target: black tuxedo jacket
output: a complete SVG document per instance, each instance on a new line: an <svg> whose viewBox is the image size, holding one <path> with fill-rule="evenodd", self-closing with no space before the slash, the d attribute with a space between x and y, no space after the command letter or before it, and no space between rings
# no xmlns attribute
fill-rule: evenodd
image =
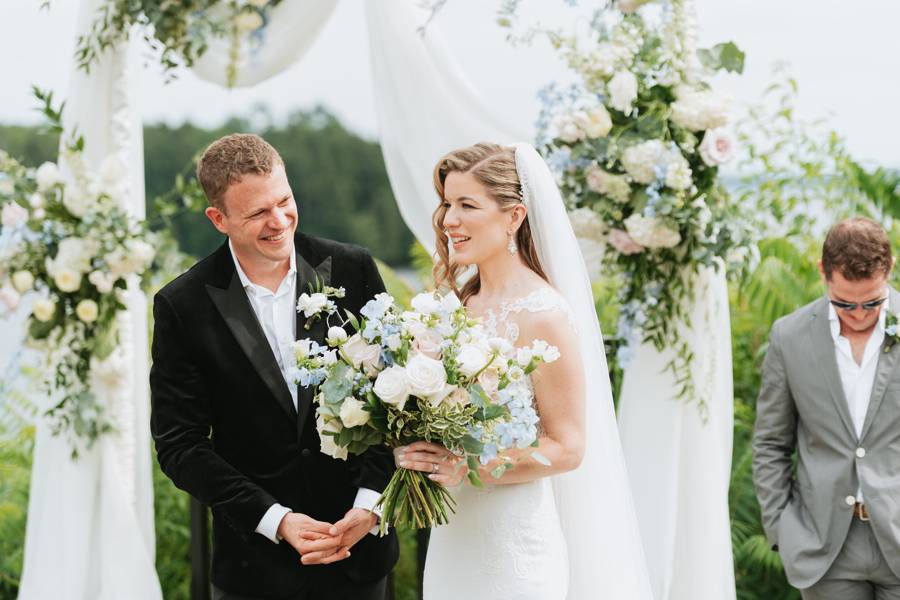
<svg viewBox="0 0 900 600"><path fill-rule="evenodd" d="M336 522L351 508L359 487L382 491L393 473L393 458L387 450L376 449L342 462L320 453L311 389L300 388L296 411L289 390L238 277L228 243L163 288L154 298L154 329L150 378L152 407L151 428L161 469L176 485L213 509L212 581L218 588L232 593L277 598L297 595L323 577L364 584L383 578L397 561L398 547L394 534L381 538L367 534L351 551L351 557L332 565L302 566L297 552L286 542L276 544L254 531L266 511L276 502L321 521ZM363 304L385 288L371 257L364 248L298 234L295 238L298 277L297 294L308 290L308 284L317 278L326 284L346 288L346 297L337 301L338 307L358 313ZM305 331L303 315L298 315L297 337L311 337L323 343L327 327L321 318Z"/></svg>

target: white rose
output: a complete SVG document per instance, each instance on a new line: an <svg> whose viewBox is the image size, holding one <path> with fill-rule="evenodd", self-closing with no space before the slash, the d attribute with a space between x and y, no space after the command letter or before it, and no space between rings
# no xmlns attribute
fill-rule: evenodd
<svg viewBox="0 0 900 600"><path fill-rule="evenodd" d="M610 105L614 108L628 115L632 112L633 104L637 97L638 93L638 82L636 77L631 71L623 70L616 73L607 85L607 89L610 95Z"/></svg>
<svg viewBox="0 0 900 600"><path fill-rule="evenodd" d="M62 202L65 208L74 216L78 218L83 218L94 204L96 199L87 191L75 186L69 186L63 195Z"/></svg>
<svg viewBox="0 0 900 600"><path fill-rule="evenodd" d="M578 125L588 138L602 138L607 136L612 127L612 121L608 112L604 106L600 105L586 113L582 112L576 113L576 121Z"/></svg>
<svg viewBox="0 0 900 600"><path fill-rule="evenodd" d="M90 299L86 299L79 302L76 307L76 314L80 320L86 323L90 323L95 322L99 314L99 308L96 302Z"/></svg>
<svg viewBox="0 0 900 600"><path fill-rule="evenodd" d="M730 135L723 129L710 129L705 132L703 139L699 147L699 151L702 159L707 166L717 166L727 162L731 159L734 153L734 142Z"/></svg>
<svg viewBox="0 0 900 600"><path fill-rule="evenodd" d="M12 287L7 284L0 288L0 303L4 304L9 311L15 310L20 301L20 294Z"/></svg>
<svg viewBox="0 0 900 600"><path fill-rule="evenodd" d="M461 406L465 406L471 403L470 395L466 389L462 388L457 388L447 397L446 402L451 405Z"/></svg>
<svg viewBox="0 0 900 600"><path fill-rule="evenodd" d="M61 176L58 168L56 164L51 162L46 162L38 167L35 176L39 190L43 192L48 190L55 185L61 182Z"/></svg>
<svg viewBox="0 0 900 600"><path fill-rule="evenodd" d="M438 359L441 355L441 347L442 337L437 333L431 330L423 328L414 335L412 345L412 349L432 359Z"/></svg>
<svg viewBox="0 0 900 600"><path fill-rule="evenodd" d="M357 333L352 336L342 345L342 349L347 358L349 359L355 368L360 368L361 366L367 370L375 368L379 362L381 349L379 345L367 344L360 334Z"/></svg>
<svg viewBox="0 0 900 600"><path fill-rule="evenodd" d="M340 433L343 428L337 418L326 423L322 414L318 414L316 424L320 439L320 448L321 452L336 459L347 460L348 456L348 451L346 447L337 446L336 437L328 435L324 432Z"/></svg>
<svg viewBox="0 0 900 600"><path fill-rule="evenodd" d="M411 393L421 398L426 399L441 393L447 382L445 369L442 362L419 353L414 353L405 366Z"/></svg>
<svg viewBox="0 0 900 600"><path fill-rule="evenodd" d="M31 272L24 270L15 272L12 276L12 284L19 293L24 293L32 288L35 280Z"/></svg>
<svg viewBox="0 0 900 600"><path fill-rule="evenodd" d="M100 249L100 244L97 240L75 237L64 238L60 243L59 247L54 263L56 267L66 267L84 273L91 271L91 262Z"/></svg>
<svg viewBox="0 0 900 600"><path fill-rule="evenodd" d="M708 90L696 90L687 88L676 91L677 100L671 105L672 113L672 121L681 126L692 131L700 131L718 128L723 126L727 123L730 106L730 97Z"/></svg>
<svg viewBox="0 0 900 600"><path fill-rule="evenodd" d="M626 229L631 238L640 245L649 248L664 248L673 247L679 244L681 240L679 232L666 226L662 219L655 217L645 217L635 212L624 221Z"/></svg>
<svg viewBox="0 0 900 600"><path fill-rule="evenodd" d="M57 270L54 276L54 282L57 288L64 292L75 292L80 288L81 284L82 274L79 272L65 267Z"/></svg>
<svg viewBox="0 0 900 600"><path fill-rule="evenodd" d="M56 310L56 305L52 300L42 298L35 301L32 308L32 312L34 316L38 321L45 322L49 321L53 317Z"/></svg>
<svg viewBox="0 0 900 600"><path fill-rule="evenodd" d="M410 391L410 385L407 374L406 369L396 365L383 370L377 377L373 387L373 392L383 401L387 404L395 406L402 411Z"/></svg>
<svg viewBox="0 0 900 600"><path fill-rule="evenodd" d="M340 345L348 339L348 334L341 326L331 326L328 330L326 340L329 346L335 347Z"/></svg>
<svg viewBox="0 0 900 600"><path fill-rule="evenodd" d="M524 348L519 348L516 353L516 362L523 368L527 367L530 363L533 357L533 353L531 348L526 347Z"/></svg>
<svg viewBox="0 0 900 600"><path fill-rule="evenodd" d="M499 376L497 372L489 368L478 376L477 382L490 398L496 398L499 388Z"/></svg>
<svg viewBox="0 0 900 600"><path fill-rule="evenodd" d="M483 369L491 358L484 348L476 344L468 344L460 348L456 358L459 370L465 377L471 377Z"/></svg>
<svg viewBox="0 0 900 600"><path fill-rule="evenodd" d="M94 285L97 290L102 294L106 294L111 292L116 281L116 277L98 270L94 270L88 276L89 282Z"/></svg>
<svg viewBox="0 0 900 600"><path fill-rule="evenodd" d="M437 313L441 308L441 301L435 298L432 293L424 292L412 297L411 304L413 310L419 313L427 315Z"/></svg>
<svg viewBox="0 0 900 600"><path fill-rule="evenodd" d="M255 11L243 11L234 17L234 24L239 31L246 32L252 32L262 27L263 23L262 17Z"/></svg>
<svg viewBox="0 0 900 600"><path fill-rule="evenodd" d="M343 400L340 410L340 419L345 427L354 427L366 424L370 418L370 412L364 410L365 403L352 397L348 397Z"/></svg>
<svg viewBox="0 0 900 600"><path fill-rule="evenodd" d="M28 218L28 211L17 203L15 202L11 202L4 205L0 214L0 223L4 227L15 228L25 223Z"/></svg>

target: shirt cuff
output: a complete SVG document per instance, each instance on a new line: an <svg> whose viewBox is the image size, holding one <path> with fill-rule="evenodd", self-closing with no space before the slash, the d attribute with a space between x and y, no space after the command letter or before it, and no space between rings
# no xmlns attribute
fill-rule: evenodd
<svg viewBox="0 0 900 600"><path fill-rule="evenodd" d="M381 494L370 489L361 487L358 490L353 507L356 508L362 508L376 515L377 519L376 524L373 528L368 531L373 535L378 535L378 524L382 515L382 510L381 506L376 506Z"/></svg>
<svg viewBox="0 0 900 600"><path fill-rule="evenodd" d="M276 544L280 542L281 538L277 533L279 526L285 515L291 512L291 509L285 507L277 503L271 506L264 515L257 526L255 532L264 536Z"/></svg>

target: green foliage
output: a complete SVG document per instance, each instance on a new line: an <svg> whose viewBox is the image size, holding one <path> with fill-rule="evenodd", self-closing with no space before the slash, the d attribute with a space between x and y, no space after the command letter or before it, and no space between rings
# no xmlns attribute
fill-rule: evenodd
<svg viewBox="0 0 900 600"><path fill-rule="evenodd" d="M33 428L22 429L14 438L0 437L0 598L11 599L17 597L24 551L24 543L26 520L26 511L28 503L31 462L33 446Z"/></svg>

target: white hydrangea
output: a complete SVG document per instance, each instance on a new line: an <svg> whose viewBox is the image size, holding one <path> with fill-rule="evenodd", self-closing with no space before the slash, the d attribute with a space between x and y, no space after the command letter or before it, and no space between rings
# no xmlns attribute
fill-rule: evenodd
<svg viewBox="0 0 900 600"><path fill-rule="evenodd" d="M621 158L623 166L634 181L643 184L649 184L657 180L657 167L667 167L668 161L668 149L661 140L653 139L629 147L624 152Z"/></svg>
<svg viewBox="0 0 900 600"><path fill-rule="evenodd" d="M697 90L683 87L676 92L677 99L672 105L672 121L681 126L692 131L700 131L718 128L723 126L727 123L731 100L728 96L708 90Z"/></svg>
<svg viewBox="0 0 900 600"><path fill-rule="evenodd" d="M646 217L638 213L634 213L626 219L624 223L628 234L636 243L648 248L667 248L676 246L680 243L681 237L678 231L668 227L660 217Z"/></svg>
<svg viewBox="0 0 900 600"><path fill-rule="evenodd" d="M618 203L623 204L627 203L630 199L631 189L630 185L624 176L611 174L605 171L595 163L591 163L585 170L586 182L589 189L600 194L608 197Z"/></svg>

